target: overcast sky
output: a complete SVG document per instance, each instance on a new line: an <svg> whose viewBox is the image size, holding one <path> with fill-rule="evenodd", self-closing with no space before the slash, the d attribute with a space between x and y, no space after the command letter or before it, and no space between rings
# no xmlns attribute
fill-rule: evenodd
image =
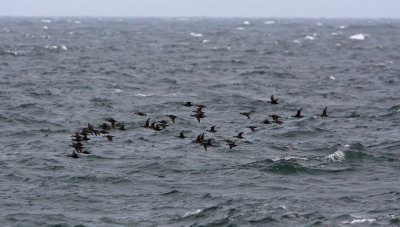
<svg viewBox="0 0 400 227"><path fill-rule="evenodd" d="M324 18L400 18L400 0L0 0L0 16L118 16L128 16L139 17L143 16L152 17L234 17L291 17Z"/></svg>

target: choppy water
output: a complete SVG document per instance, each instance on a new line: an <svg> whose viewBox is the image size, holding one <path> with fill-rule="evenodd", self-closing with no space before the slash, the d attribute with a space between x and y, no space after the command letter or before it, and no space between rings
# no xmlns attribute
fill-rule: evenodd
<svg viewBox="0 0 400 227"><path fill-rule="evenodd" d="M220 19L16 18L0 18L0 145L0 226L151 226L155 225L178 226L400 226L400 97L400 20L268 20ZM91 154L74 159L67 156L72 153L70 136L90 123L98 125L110 116L126 124L127 131L112 130L114 141L109 143L105 137L94 137L84 145ZM165 114L177 114L176 124L159 131L141 128L146 118L135 115L136 110L145 112L154 120L166 119ZM206 133L207 138L215 138L215 146L206 150L191 141L215 123L218 133ZM181 106L186 101L205 104L206 117L200 124L191 116L193 108ZM230 151L223 141L241 132L245 132L237 147ZM261 124L270 114L282 115L283 124ZM279 98L279 106L266 103L272 93ZM304 118L298 119L289 117L302 107ZM328 105L328 118L315 117ZM250 120L238 113L245 111L255 111ZM184 129L188 139L175 138ZM258 126L254 134L248 129L249 125Z"/></svg>

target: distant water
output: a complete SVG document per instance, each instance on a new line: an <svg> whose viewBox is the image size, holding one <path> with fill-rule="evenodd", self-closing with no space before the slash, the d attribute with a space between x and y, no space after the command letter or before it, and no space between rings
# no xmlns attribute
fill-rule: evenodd
<svg viewBox="0 0 400 227"><path fill-rule="evenodd" d="M400 226L400 20L309 20L229 19L43 18L0 18L0 145L0 226L325 226ZM91 154L72 159L71 135L89 123L99 125L108 116L126 123L126 131L113 130L114 141L109 143L105 137L94 137L84 145ZM136 110L146 112L152 120L163 120L167 114L177 114L176 124L158 132L140 127L146 118L135 115ZM215 138L214 146L206 150L191 140L214 124L218 133L205 133L206 138ZM200 124L191 116L193 108L181 106L186 101L205 104L206 117ZM224 141L243 131L245 137L230 151ZM281 115L283 124L261 124L271 114ZM267 102L272 93L279 98L280 105L272 105ZM305 118L298 119L290 117L301 107ZM316 117L328 105L328 118ZM254 110L250 120L238 113ZM175 138L183 129L188 139ZM250 124L259 127L253 134L248 128Z"/></svg>

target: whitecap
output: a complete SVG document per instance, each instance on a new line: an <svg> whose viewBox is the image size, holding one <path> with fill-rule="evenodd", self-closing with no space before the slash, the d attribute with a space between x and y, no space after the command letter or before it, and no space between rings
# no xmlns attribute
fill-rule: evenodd
<svg viewBox="0 0 400 227"><path fill-rule="evenodd" d="M250 22L248 21L244 21L243 24L248 25L250 25Z"/></svg>
<svg viewBox="0 0 400 227"><path fill-rule="evenodd" d="M287 207L285 205L281 205L277 207L284 210L287 210Z"/></svg>
<svg viewBox="0 0 400 227"><path fill-rule="evenodd" d="M342 224L354 224L367 223L371 224L375 222L377 220L373 218L357 218L355 219L354 219L350 221L343 221Z"/></svg>
<svg viewBox="0 0 400 227"><path fill-rule="evenodd" d="M203 43L207 43L211 41L206 39L201 42Z"/></svg>
<svg viewBox="0 0 400 227"><path fill-rule="evenodd" d="M198 214L203 211L200 209L198 209L192 212L188 212L182 217L187 217L193 215L194 215Z"/></svg>
<svg viewBox="0 0 400 227"><path fill-rule="evenodd" d="M308 35L304 37L304 39L309 40L314 40L315 38L315 37Z"/></svg>
<svg viewBox="0 0 400 227"><path fill-rule="evenodd" d="M144 97L148 97L154 95L152 94L145 94L140 93L133 95L135 96Z"/></svg>
<svg viewBox="0 0 400 227"><path fill-rule="evenodd" d="M191 32L190 35L194 37L201 37L204 36L200 33Z"/></svg>
<svg viewBox="0 0 400 227"><path fill-rule="evenodd" d="M367 36L367 34L356 34L349 37L349 38L353 40L365 40L365 39Z"/></svg>
<svg viewBox="0 0 400 227"><path fill-rule="evenodd" d="M343 162L345 159L345 153L342 151L339 150L331 154L329 154L324 157L326 161L331 162Z"/></svg>
<svg viewBox="0 0 400 227"><path fill-rule="evenodd" d="M348 26L344 25L339 26L340 29L344 29Z"/></svg>
<svg viewBox="0 0 400 227"><path fill-rule="evenodd" d="M293 40L294 43L302 43L300 41L296 39L297 40Z"/></svg>
<svg viewBox="0 0 400 227"><path fill-rule="evenodd" d="M323 23L319 22L317 22L316 25L319 26L323 26Z"/></svg>
<svg viewBox="0 0 400 227"><path fill-rule="evenodd" d="M41 27L46 30L49 28L46 26Z"/></svg>
<svg viewBox="0 0 400 227"><path fill-rule="evenodd" d="M240 30L244 30L244 28L242 27L238 27L235 29Z"/></svg>
<svg viewBox="0 0 400 227"><path fill-rule="evenodd" d="M119 93L123 91L124 90L119 89L115 89L114 88L113 93Z"/></svg>
<svg viewBox="0 0 400 227"><path fill-rule="evenodd" d="M330 34L333 36L338 36L340 34L335 32Z"/></svg>
<svg viewBox="0 0 400 227"><path fill-rule="evenodd" d="M275 21L274 20L270 20L268 21L264 21L264 24L271 25L271 24L275 24Z"/></svg>
<svg viewBox="0 0 400 227"><path fill-rule="evenodd" d="M75 22L74 20L74 23L79 24L81 24L81 21L76 20Z"/></svg>
<svg viewBox="0 0 400 227"><path fill-rule="evenodd" d="M336 78L335 77L331 75L329 78L332 80L336 80Z"/></svg>
<svg viewBox="0 0 400 227"><path fill-rule="evenodd" d="M339 47L343 45L341 43L337 43L336 42L335 46Z"/></svg>
<svg viewBox="0 0 400 227"><path fill-rule="evenodd" d="M63 50L67 51L69 49L64 45L60 45L60 48Z"/></svg>
<svg viewBox="0 0 400 227"><path fill-rule="evenodd" d="M41 22L46 23L51 23L52 21L51 20L43 19L42 18Z"/></svg>
<svg viewBox="0 0 400 227"><path fill-rule="evenodd" d="M6 50L4 52L11 55L17 56L18 54L16 51Z"/></svg>
<svg viewBox="0 0 400 227"><path fill-rule="evenodd" d="M286 161L295 159L293 160L304 160L306 161L310 159L306 157L287 156L281 156L283 157L279 157L273 158L270 160L275 161L285 160Z"/></svg>

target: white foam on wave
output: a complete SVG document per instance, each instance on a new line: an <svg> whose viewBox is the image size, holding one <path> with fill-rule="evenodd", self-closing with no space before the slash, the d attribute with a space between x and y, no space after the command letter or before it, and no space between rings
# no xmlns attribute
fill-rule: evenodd
<svg viewBox="0 0 400 227"><path fill-rule="evenodd" d="M201 37L204 36L200 33L191 32L190 35L194 37Z"/></svg>
<svg viewBox="0 0 400 227"><path fill-rule="evenodd" d="M40 21L43 23L51 23L52 21L51 20L43 19Z"/></svg>
<svg viewBox="0 0 400 227"><path fill-rule="evenodd" d="M349 38L353 40L365 40L368 35L366 34L356 34L349 37Z"/></svg>
<svg viewBox="0 0 400 227"><path fill-rule="evenodd" d="M344 25L339 26L340 29L344 29L348 26Z"/></svg>
<svg viewBox="0 0 400 227"><path fill-rule="evenodd" d="M274 161L286 160L285 161L294 159L295 160L304 160L306 161L310 159L306 157L287 156L283 156L281 157L272 158L271 160Z"/></svg>
<svg viewBox="0 0 400 227"><path fill-rule="evenodd" d="M297 40L293 40L293 43L301 43L301 41L300 41L296 39Z"/></svg>
<svg viewBox="0 0 400 227"><path fill-rule="evenodd" d="M244 21L243 24L248 25L250 25L250 22L248 21Z"/></svg>
<svg viewBox="0 0 400 227"><path fill-rule="evenodd" d="M336 80L336 78L335 77L331 75L329 78L332 80Z"/></svg>
<svg viewBox="0 0 400 227"><path fill-rule="evenodd" d="M244 28L242 27L238 27L235 29L240 30L244 30Z"/></svg>
<svg viewBox="0 0 400 227"><path fill-rule="evenodd" d="M187 212L184 216L183 214L183 217L187 217L193 215L199 214L199 213L203 211L201 209L197 209L197 210L191 212Z"/></svg>
<svg viewBox="0 0 400 227"><path fill-rule="evenodd" d="M4 52L11 55L17 56L18 54L18 52L16 51L9 50L5 50Z"/></svg>
<svg viewBox="0 0 400 227"><path fill-rule="evenodd" d="M134 96L141 97L159 96L160 97L175 97L179 94L176 93L172 93L166 94L163 93L162 95L154 93L145 94L141 93L136 93L138 94L134 94Z"/></svg>
<svg viewBox="0 0 400 227"><path fill-rule="evenodd" d="M114 88L113 93L120 93L124 90L119 89L115 89Z"/></svg>
<svg viewBox="0 0 400 227"><path fill-rule="evenodd" d="M345 153L342 151L339 150L331 154L326 155L324 158L326 161L331 162L343 162L345 159Z"/></svg>
<svg viewBox="0 0 400 227"><path fill-rule="evenodd" d="M76 20L75 22L74 20L74 23L79 24L81 24L81 21Z"/></svg>
<svg viewBox="0 0 400 227"><path fill-rule="evenodd" d="M287 210L287 207L285 205L281 205L277 207L284 210Z"/></svg>
<svg viewBox="0 0 400 227"><path fill-rule="evenodd" d="M211 41L206 39L201 41L203 42L201 43L207 43Z"/></svg>
<svg viewBox="0 0 400 227"><path fill-rule="evenodd" d="M343 45L341 43L337 43L336 42L335 46L339 47Z"/></svg>
<svg viewBox="0 0 400 227"><path fill-rule="evenodd" d="M316 25L319 26L323 26L323 23L319 22L317 22Z"/></svg>
<svg viewBox="0 0 400 227"><path fill-rule="evenodd" d="M309 40L313 40L316 38L313 36L308 35L304 37L304 39Z"/></svg>
<svg viewBox="0 0 400 227"><path fill-rule="evenodd" d="M371 224L377 221L376 220L375 218L354 218L356 219L345 221L343 221L342 224L358 224L367 223Z"/></svg>
<svg viewBox="0 0 400 227"><path fill-rule="evenodd" d="M47 30L49 28L46 26L41 27L45 30Z"/></svg>
<svg viewBox="0 0 400 227"><path fill-rule="evenodd" d="M155 95L153 94L146 94L138 93L133 96L143 97L147 97Z"/></svg>
<svg viewBox="0 0 400 227"><path fill-rule="evenodd" d="M264 24L270 25L275 24L275 21L274 20L270 20L268 21L264 21Z"/></svg>
<svg viewBox="0 0 400 227"><path fill-rule="evenodd" d="M66 51L69 49L64 45L58 45L60 46L56 45L53 45L49 46L51 45L48 45L44 46L44 48L52 50L56 50L60 49Z"/></svg>

